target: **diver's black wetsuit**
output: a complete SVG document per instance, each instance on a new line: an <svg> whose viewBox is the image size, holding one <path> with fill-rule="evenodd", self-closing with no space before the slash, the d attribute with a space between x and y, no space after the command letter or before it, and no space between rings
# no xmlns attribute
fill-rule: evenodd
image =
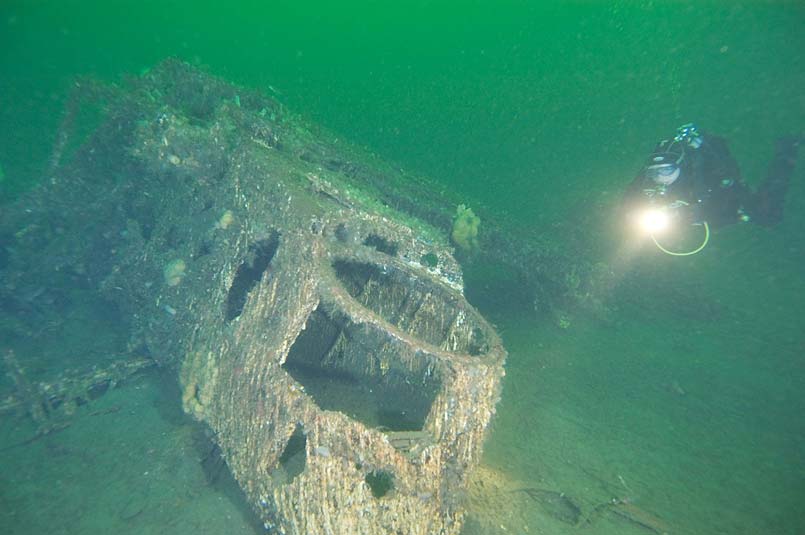
<svg viewBox="0 0 805 535"><path fill-rule="evenodd" d="M752 221L764 226L771 226L782 221L784 199L793 170L800 140L792 137L777 139L774 157L765 180L755 192L742 181L738 166L723 138L697 131L693 125L684 125L673 139L660 142L649 160L627 190L624 199L626 209L632 213L645 208L667 208L674 213L674 217L684 223L708 223L712 229L742 221ZM663 178L656 170L661 167L667 178Z"/></svg>

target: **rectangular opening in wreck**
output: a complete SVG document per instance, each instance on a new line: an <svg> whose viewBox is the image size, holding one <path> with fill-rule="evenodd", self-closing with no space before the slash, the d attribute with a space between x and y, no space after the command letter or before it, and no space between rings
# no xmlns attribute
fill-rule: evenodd
<svg viewBox="0 0 805 535"><path fill-rule="evenodd" d="M225 318L227 323L240 316L246 303L250 291L257 285L268 268L279 246L281 236L275 231L267 238L256 242L250 245L246 256L238 268L227 295Z"/></svg>
<svg viewBox="0 0 805 535"><path fill-rule="evenodd" d="M277 465L271 473L272 479L278 484L286 484L291 482L300 474L304 471L307 463L306 449L307 439L303 426L297 423L284 448Z"/></svg>
<svg viewBox="0 0 805 535"><path fill-rule="evenodd" d="M341 314L325 312L321 306L308 319L306 327L299 335L290 350L283 367L305 390L321 409L341 412L369 427L392 431L410 431L422 429L433 402L441 386L441 378L435 359L409 348L374 326L357 325Z"/></svg>
<svg viewBox="0 0 805 535"><path fill-rule="evenodd" d="M463 306L463 298L458 294L453 294L433 281L391 266L380 266L368 263L341 259L332 263L336 276L350 295L360 303L403 331L443 350L477 356L489 352L488 342L474 311Z"/></svg>

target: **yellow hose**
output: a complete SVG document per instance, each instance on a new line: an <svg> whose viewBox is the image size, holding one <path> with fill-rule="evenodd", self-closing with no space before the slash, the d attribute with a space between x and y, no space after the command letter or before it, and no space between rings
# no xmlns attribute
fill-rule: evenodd
<svg viewBox="0 0 805 535"><path fill-rule="evenodd" d="M708 242L710 234L708 222L704 221L703 225L705 233L704 234L704 238L702 242L696 249L686 252L677 252L671 251L663 247L658 241L652 233L651 237L656 246L663 252L669 255L676 256L689 256L697 253L704 249Z"/></svg>

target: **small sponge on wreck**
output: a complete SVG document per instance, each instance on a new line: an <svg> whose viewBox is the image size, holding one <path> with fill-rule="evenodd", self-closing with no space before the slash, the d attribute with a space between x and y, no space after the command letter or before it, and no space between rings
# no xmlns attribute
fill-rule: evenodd
<svg viewBox="0 0 805 535"><path fill-rule="evenodd" d="M466 207L463 203L457 206L451 234L452 241L461 249L467 252L478 250L478 234L480 223L480 218L474 214L471 208Z"/></svg>

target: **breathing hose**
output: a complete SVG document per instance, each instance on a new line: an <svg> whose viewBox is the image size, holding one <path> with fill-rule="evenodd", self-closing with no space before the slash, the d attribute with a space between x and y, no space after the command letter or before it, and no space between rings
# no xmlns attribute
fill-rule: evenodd
<svg viewBox="0 0 805 535"><path fill-rule="evenodd" d="M651 237L655 245L663 252L669 255L674 256L690 256L695 254L699 252L704 249L707 244L709 240L710 232L708 223L705 221L703 222L704 232L704 237L702 243L696 248L690 251L684 252L679 252L671 251L662 246L655 237L652 233Z"/></svg>

